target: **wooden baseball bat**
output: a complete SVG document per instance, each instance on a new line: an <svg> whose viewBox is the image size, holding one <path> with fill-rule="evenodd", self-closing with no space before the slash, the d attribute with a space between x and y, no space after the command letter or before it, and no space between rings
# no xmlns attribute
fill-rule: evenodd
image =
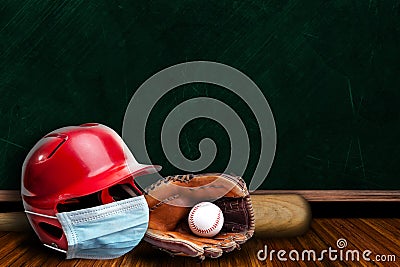
<svg viewBox="0 0 400 267"><path fill-rule="evenodd" d="M252 203L255 215L255 237L259 238L278 237L287 237L300 235L306 232L309 228L311 220L311 211L309 203L301 196L296 194L259 194L251 196Z"/></svg>

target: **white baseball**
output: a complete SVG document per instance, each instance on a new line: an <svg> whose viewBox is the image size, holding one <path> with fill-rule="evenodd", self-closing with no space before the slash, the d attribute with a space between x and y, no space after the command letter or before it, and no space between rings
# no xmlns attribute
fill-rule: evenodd
<svg viewBox="0 0 400 267"><path fill-rule="evenodd" d="M193 207L190 212L188 218L188 223L190 228L193 233L199 236L206 237L210 237L214 236L219 233L223 225L224 221L223 213L219 207L212 203L208 202L201 202Z"/></svg>

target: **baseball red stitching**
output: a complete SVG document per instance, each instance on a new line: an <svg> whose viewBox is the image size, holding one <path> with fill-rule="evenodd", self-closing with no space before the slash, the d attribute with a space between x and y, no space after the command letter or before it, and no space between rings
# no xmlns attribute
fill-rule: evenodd
<svg viewBox="0 0 400 267"><path fill-rule="evenodd" d="M217 217L217 218L214 223L210 228L206 229L200 229L195 225L193 219L194 221L194 215L195 211L199 208L199 206L195 206L191 213L189 217L189 223L191 226L193 228L200 233L209 233L217 228L218 225L220 220L221 215L221 211L219 210Z"/></svg>

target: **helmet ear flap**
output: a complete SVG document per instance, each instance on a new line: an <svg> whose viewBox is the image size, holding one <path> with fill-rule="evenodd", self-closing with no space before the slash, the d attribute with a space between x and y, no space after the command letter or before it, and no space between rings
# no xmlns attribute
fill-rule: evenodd
<svg viewBox="0 0 400 267"><path fill-rule="evenodd" d="M58 220L53 218L53 216L36 213L32 212L27 214L28 219L33 228L36 233L40 233L39 238L43 244L48 245L54 248L60 248L64 250L67 248L67 240L61 225Z"/></svg>
<svg viewBox="0 0 400 267"><path fill-rule="evenodd" d="M49 223L43 221L38 223L38 227L45 233L50 236L57 239L61 239L61 238L63 234L63 230L59 227Z"/></svg>

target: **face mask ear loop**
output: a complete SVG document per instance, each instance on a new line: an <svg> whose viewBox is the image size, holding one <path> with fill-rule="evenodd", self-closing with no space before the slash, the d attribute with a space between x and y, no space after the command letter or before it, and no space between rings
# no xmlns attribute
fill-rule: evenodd
<svg viewBox="0 0 400 267"><path fill-rule="evenodd" d="M25 210L25 214L26 213L39 216L43 217L57 220L57 217L53 216L46 215L30 211Z"/></svg>
<svg viewBox="0 0 400 267"><path fill-rule="evenodd" d="M57 251L59 252L68 253L66 251L55 247L47 244L42 244L45 246L52 249Z"/></svg>
<svg viewBox="0 0 400 267"><path fill-rule="evenodd" d="M128 186L124 184L121 185L121 186L130 196L135 197L138 195Z"/></svg>

